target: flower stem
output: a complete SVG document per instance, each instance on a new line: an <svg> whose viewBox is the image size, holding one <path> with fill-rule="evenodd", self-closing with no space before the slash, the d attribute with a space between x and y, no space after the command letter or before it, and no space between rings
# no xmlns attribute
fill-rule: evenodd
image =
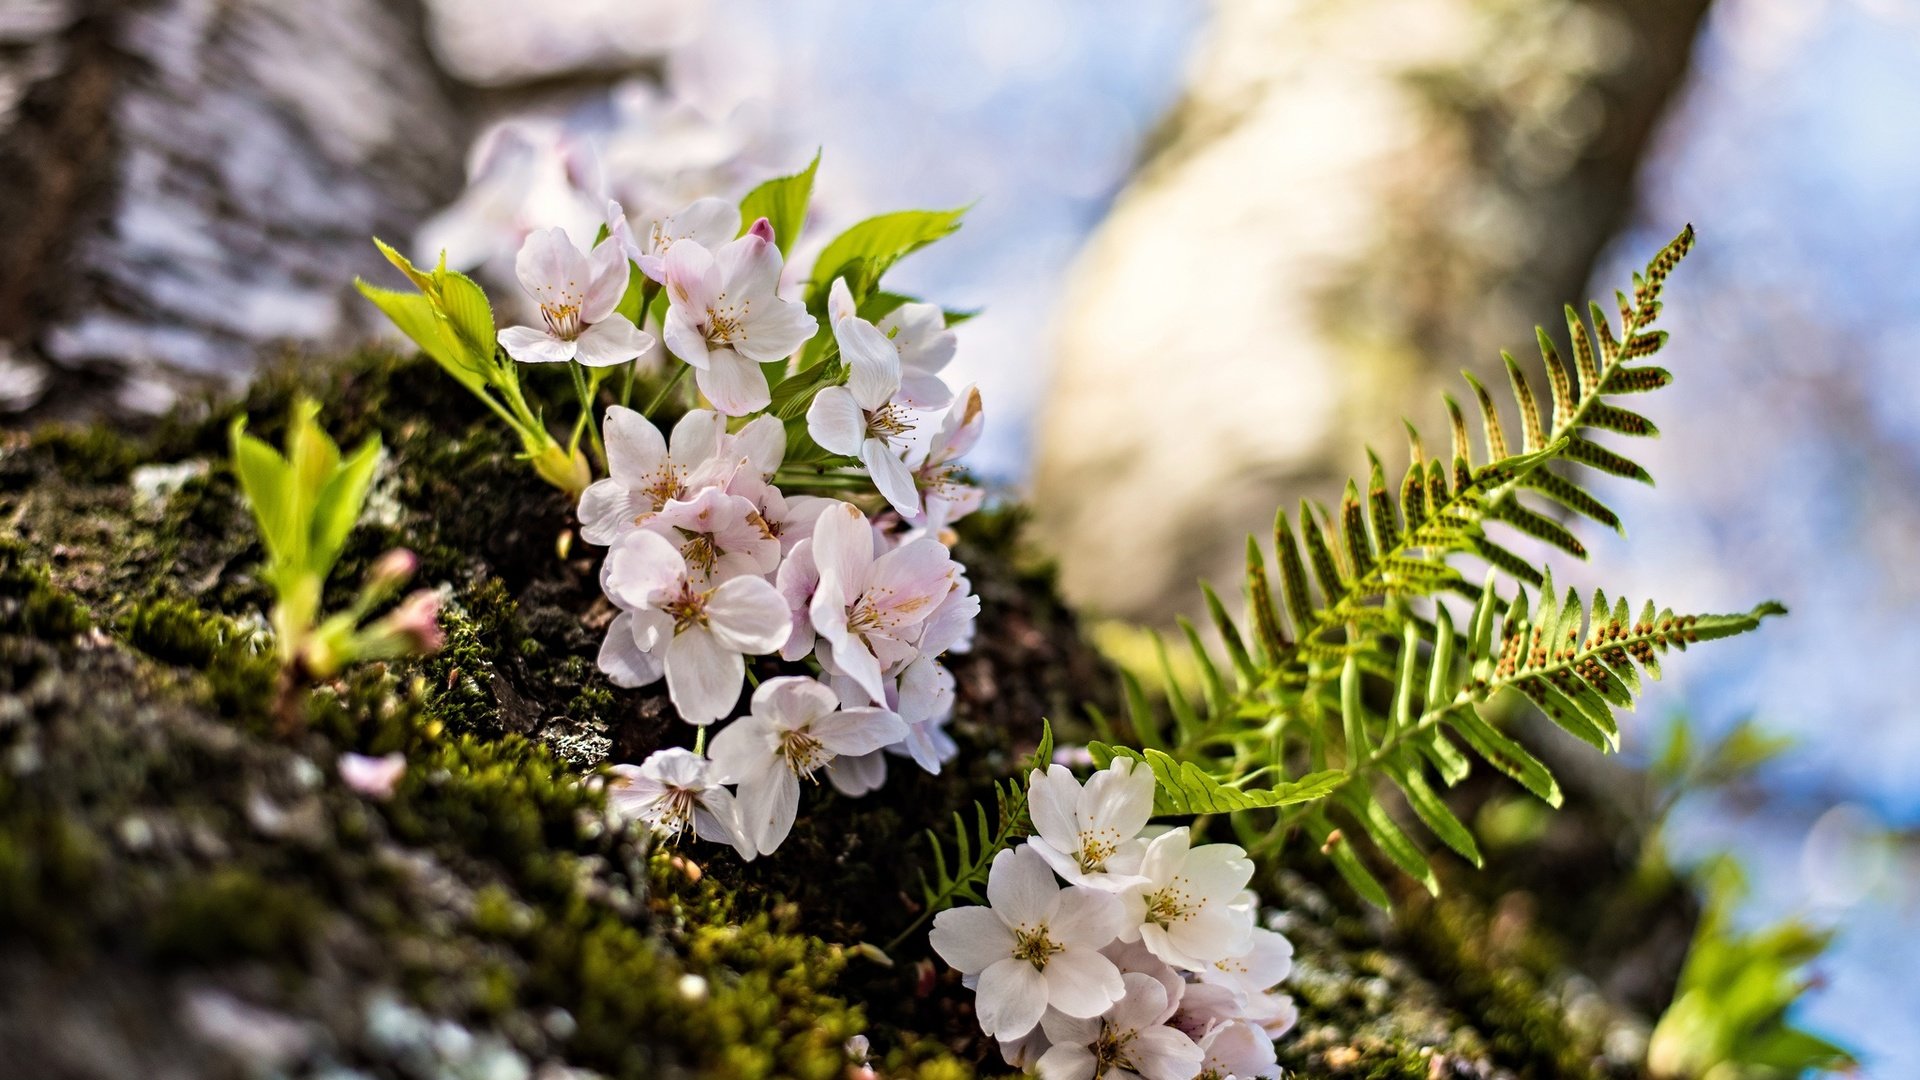
<svg viewBox="0 0 1920 1080"><path fill-rule="evenodd" d="M682 363L672 377L655 395L643 411L645 416L651 421L675 388L691 369L689 365Z"/></svg>
<svg viewBox="0 0 1920 1080"><path fill-rule="evenodd" d="M589 389L582 365L576 362L569 362L568 365L582 409L582 419L587 429L596 459L604 469L606 463L606 454L596 418L594 414L594 392Z"/></svg>

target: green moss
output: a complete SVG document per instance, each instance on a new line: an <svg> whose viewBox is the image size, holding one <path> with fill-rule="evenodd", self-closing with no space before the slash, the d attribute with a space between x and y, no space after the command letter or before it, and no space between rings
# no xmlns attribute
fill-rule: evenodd
<svg viewBox="0 0 1920 1080"><path fill-rule="evenodd" d="M25 545L13 540L0 539L0 628L51 641L70 638L89 629L93 621L85 607L64 591L54 587L51 576L44 566L29 557Z"/></svg>
<svg viewBox="0 0 1920 1080"><path fill-rule="evenodd" d="M241 867L222 867L202 877L189 877L167 895L147 927L147 945L161 961L213 962L238 957L274 958L301 966L325 911L318 898L292 885L269 880Z"/></svg>

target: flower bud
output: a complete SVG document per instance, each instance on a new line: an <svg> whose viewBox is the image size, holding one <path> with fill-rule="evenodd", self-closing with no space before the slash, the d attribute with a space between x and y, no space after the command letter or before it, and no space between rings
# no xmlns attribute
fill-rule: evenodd
<svg viewBox="0 0 1920 1080"><path fill-rule="evenodd" d="M366 588L384 593L397 589L411 579L418 567L418 557L406 548L394 548L379 557L369 569L366 582Z"/></svg>

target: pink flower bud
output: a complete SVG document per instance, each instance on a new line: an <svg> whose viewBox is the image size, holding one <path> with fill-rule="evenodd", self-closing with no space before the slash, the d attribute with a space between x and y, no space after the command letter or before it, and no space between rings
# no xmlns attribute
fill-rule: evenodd
<svg viewBox="0 0 1920 1080"><path fill-rule="evenodd" d="M395 548L381 555L373 564L368 572L367 588L381 590L394 589L411 579L418 567L418 558L409 549Z"/></svg>
<svg viewBox="0 0 1920 1080"><path fill-rule="evenodd" d="M754 222L747 233L771 244L775 239L774 231L768 219L763 217Z"/></svg>
<svg viewBox="0 0 1920 1080"><path fill-rule="evenodd" d="M418 590L408 596L382 621L387 628L407 639L414 651L424 654L436 652L444 645L444 635L437 622L440 600L438 594L431 590Z"/></svg>

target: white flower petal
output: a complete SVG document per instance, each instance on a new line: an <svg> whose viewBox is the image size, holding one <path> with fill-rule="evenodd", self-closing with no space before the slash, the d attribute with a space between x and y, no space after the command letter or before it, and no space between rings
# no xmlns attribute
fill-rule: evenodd
<svg viewBox="0 0 1920 1080"><path fill-rule="evenodd" d="M1103 1013L1126 993L1126 988L1120 973L1112 962L1093 949L1075 947L1059 952L1048 959L1043 974L1047 986L1049 1006L1071 1017L1094 1017Z"/></svg>
<svg viewBox="0 0 1920 1080"><path fill-rule="evenodd" d="M649 652L643 651L635 639L633 615L622 611L610 624L598 656L598 666L616 686L631 688L647 685L657 681L663 673L662 659Z"/></svg>
<svg viewBox="0 0 1920 1080"><path fill-rule="evenodd" d="M577 352L577 343L557 338L543 330L522 326L511 326L498 331L498 342L514 360L525 363L557 363L571 361Z"/></svg>
<svg viewBox="0 0 1920 1080"><path fill-rule="evenodd" d="M739 577L725 582L715 590L706 607L710 629L718 642L732 651L755 655L773 652L783 645L791 631L791 618L787 604L774 587L760 577Z"/></svg>
<svg viewBox="0 0 1920 1080"><path fill-rule="evenodd" d="M587 367L608 367L626 363L635 359L653 347L656 342L652 334L642 331L623 315L615 314L591 325L576 340L578 362Z"/></svg>
<svg viewBox="0 0 1920 1080"><path fill-rule="evenodd" d="M808 433L821 447L835 454L855 455L860 454L866 431L866 418L852 392L845 387L834 386L821 389L810 404L807 413Z"/></svg>
<svg viewBox="0 0 1920 1080"><path fill-rule="evenodd" d="M698 725L705 725L728 715L737 701L744 678L744 662L740 653L724 646L708 630L695 626L675 635L666 651L665 671L671 700L683 720Z"/></svg>
<svg viewBox="0 0 1920 1080"><path fill-rule="evenodd" d="M975 1005L977 1015L985 1034L999 1038L1017 1038L1031 1031L1046 1012L1048 996L1047 985L1040 971L1025 961L1009 958L990 965L981 973Z"/></svg>
<svg viewBox="0 0 1920 1080"><path fill-rule="evenodd" d="M770 391L765 374L758 364L732 349L718 349L707 354L707 368L696 371L696 381L699 388L717 410L730 416L739 416L765 408L770 402Z"/></svg>
<svg viewBox="0 0 1920 1080"><path fill-rule="evenodd" d="M1006 924L990 908L982 906L962 906L942 911L935 916L929 938L930 945L950 966L969 974L983 971L991 964L1011 957L1014 939Z"/></svg>
<svg viewBox="0 0 1920 1080"><path fill-rule="evenodd" d="M884 439L870 438L860 446L860 457L875 485L896 511L909 519L916 518L922 511L921 499L911 471L897 453Z"/></svg>
<svg viewBox="0 0 1920 1080"><path fill-rule="evenodd" d="M990 867L987 891L989 903L1011 927L1034 927L1040 925L1053 912L1056 898L1061 890L1045 860L1024 846L1006 849L996 855Z"/></svg>

